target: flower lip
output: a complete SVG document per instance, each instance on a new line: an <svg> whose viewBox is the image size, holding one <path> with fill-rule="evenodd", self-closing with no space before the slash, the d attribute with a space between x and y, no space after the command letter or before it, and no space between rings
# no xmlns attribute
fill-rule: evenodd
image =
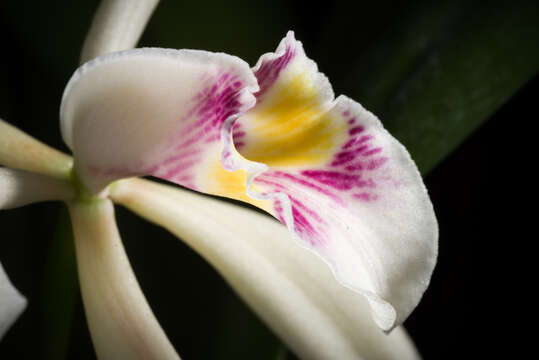
<svg viewBox="0 0 539 360"><path fill-rule="evenodd" d="M257 95L257 104L242 116L229 119L223 127L222 165L229 171L246 172L246 191L250 198L273 203L265 209L285 224L300 243L323 258L341 284L365 296L370 303L375 321L383 330L388 331L401 324L417 304L428 284L437 256L437 225L432 206L418 170L406 149L387 132L377 118L358 103L342 95L335 99L330 83L305 54L301 43L289 32L274 53L264 54L253 69L262 90Z"/></svg>

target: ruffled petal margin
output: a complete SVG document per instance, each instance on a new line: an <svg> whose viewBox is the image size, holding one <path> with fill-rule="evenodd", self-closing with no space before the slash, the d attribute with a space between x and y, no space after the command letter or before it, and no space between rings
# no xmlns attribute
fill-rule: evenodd
<svg viewBox="0 0 539 360"><path fill-rule="evenodd" d="M260 85L256 106L241 117L229 119L223 126L224 148L222 155L223 166L230 171L239 171L247 174L247 193L253 200L273 202L269 212L285 224L301 243L319 255L329 264L338 280L345 286L366 296L372 308L375 321L386 332L405 320L418 303L429 282L436 261L438 228L432 205L418 170L405 148L384 129L380 121L358 103L344 96L334 99L331 87L326 77L318 72L316 64L306 56L301 45L290 32L274 53L263 55L254 70ZM215 177L206 177L215 183Z"/></svg>

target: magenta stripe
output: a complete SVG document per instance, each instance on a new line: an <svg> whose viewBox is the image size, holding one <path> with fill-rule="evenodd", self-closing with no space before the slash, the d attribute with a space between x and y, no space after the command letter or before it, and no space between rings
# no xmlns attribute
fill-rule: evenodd
<svg viewBox="0 0 539 360"><path fill-rule="evenodd" d="M255 73L255 75L258 81L260 89L256 95L257 99L261 98L264 93L276 82L282 70L286 68L286 67L295 56L295 49L292 44L287 44L284 54L278 58L266 61L263 62L260 67Z"/></svg>
<svg viewBox="0 0 539 360"><path fill-rule="evenodd" d="M294 205L301 209L316 220L318 223L325 224L325 222L320 215L313 210L309 208L304 204L295 198L289 195L289 197Z"/></svg>

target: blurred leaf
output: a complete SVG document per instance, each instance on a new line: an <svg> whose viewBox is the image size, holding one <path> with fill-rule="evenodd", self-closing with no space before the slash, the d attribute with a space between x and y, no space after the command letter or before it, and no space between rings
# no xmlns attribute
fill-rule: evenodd
<svg viewBox="0 0 539 360"><path fill-rule="evenodd" d="M58 223L49 252L45 269L43 306L44 322L43 333L44 359L65 359L68 350L74 310L79 294L73 235L69 215L64 205L60 212Z"/></svg>
<svg viewBox="0 0 539 360"><path fill-rule="evenodd" d="M37 1L0 1L0 19L9 25L13 37L23 46L23 54L17 54L18 56L25 55L31 55L36 61L46 66L65 83L78 66L80 52L85 35L90 25L93 14L98 5L99 1L78 1L50 0L45 2ZM59 103L60 99L55 100Z"/></svg>
<svg viewBox="0 0 539 360"><path fill-rule="evenodd" d="M283 345L282 344L280 348L279 348L274 360L286 360L290 357L288 356L289 354L287 348Z"/></svg>
<svg viewBox="0 0 539 360"><path fill-rule="evenodd" d="M258 2L254 4L249 0L239 0L232 2L206 1L162 1L151 19L145 32L140 42L141 46L157 46L171 48L183 48L200 49L217 52L224 52L241 57L252 65L256 62L261 54L275 49L281 39L294 21L287 1L281 0L269 2Z"/></svg>
<svg viewBox="0 0 539 360"><path fill-rule="evenodd" d="M223 294L219 305L222 310L220 319L216 320L218 325L217 332L218 336L212 346L210 358L215 360L238 359L274 360L285 351L286 355L286 348L280 341L243 302L243 301L233 294Z"/></svg>
<svg viewBox="0 0 539 360"><path fill-rule="evenodd" d="M535 1L520 1L469 2L459 1L424 2L406 7L381 38L372 41L365 51L361 51L346 66L350 70L343 82L346 94L350 95L379 116L388 130L407 147L423 173L427 173L502 105L539 71L539 3ZM351 11L344 4L333 16L338 17ZM352 31L354 25L344 21L338 30L348 29Z"/></svg>

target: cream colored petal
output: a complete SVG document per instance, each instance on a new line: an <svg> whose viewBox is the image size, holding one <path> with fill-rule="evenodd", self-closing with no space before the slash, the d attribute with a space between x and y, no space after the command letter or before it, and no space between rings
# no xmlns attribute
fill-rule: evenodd
<svg viewBox="0 0 539 360"><path fill-rule="evenodd" d="M194 50L180 50L153 48L142 48L113 53L95 59L83 65L74 73L64 92L60 114L62 135L67 145L73 150L77 172L84 184L93 192L99 192L112 181L130 176L153 174L197 189L199 178L206 175L206 164L221 153L220 133L222 125L230 115L240 113L254 105L255 99L251 92L257 90L256 79L246 63L239 58L225 54Z"/></svg>
<svg viewBox="0 0 539 360"><path fill-rule="evenodd" d="M8 209L22 206L36 202L52 200L71 200L75 195L75 191L70 182L49 177L42 175L19 170L4 168L0 168L0 209Z"/></svg>
<svg viewBox="0 0 539 360"><path fill-rule="evenodd" d="M40 142L22 131L0 119L0 165L4 166L38 173L62 179L66 179L69 177L73 162L71 157L56 150Z"/></svg>
<svg viewBox="0 0 539 360"><path fill-rule="evenodd" d="M403 328L399 327L387 335L378 328L370 315L369 305L364 297L340 285L335 279L327 265L318 257L291 240L291 236L285 227L273 219L246 209L172 187L138 179L130 179L117 182L111 189L112 199L140 215L164 227L185 241L215 267L246 302L281 338L289 347L303 359L415 359L419 356Z"/></svg>
<svg viewBox="0 0 539 360"><path fill-rule="evenodd" d="M69 206L74 231L79 278L86 315L92 339L99 360L109 359L116 360L128 359L132 360L141 359L147 360L180 359L153 314L141 290L127 258L115 222L113 204L108 200L96 200L91 202L75 203Z"/></svg>
<svg viewBox="0 0 539 360"><path fill-rule="evenodd" d="M112 52L129 49L135 47L149 19L160 0L103 0L100 5L95 15L89 31L85 40L81 56L81 63L85 62L99 56Z"/></svg>
<svg viewBox="0 0 539 360"><path fill-rule="evenodd" d="M17 290L11 283L4 270L0 262L0 340L17 319L26 307L27 301Z"/></svg>

